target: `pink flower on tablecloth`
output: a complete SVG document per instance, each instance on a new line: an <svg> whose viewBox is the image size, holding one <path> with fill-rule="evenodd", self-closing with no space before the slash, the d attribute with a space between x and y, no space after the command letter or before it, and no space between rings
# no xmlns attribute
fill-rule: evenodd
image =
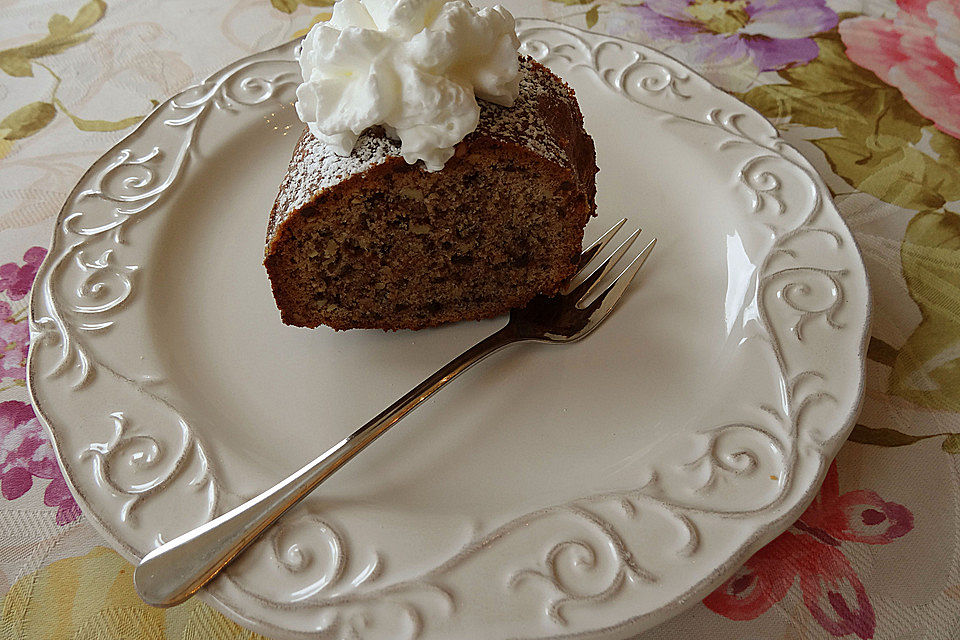
<svg viewBox="0 0 960 640"><path fill-rule="evenodd" d="M841 550L843 541L885 545L913 529L913 514L902 505L884 500L873 491L859 490L840 494L836 464L831 464L819 495L790 531L785 532L747 561L741 569L704 600L704 604L716 613L735 620L750 620L758 617L783 598L799 578L803 601L814 618L826 631L835 636L855 635L864 639L872 638L875 631L876 618L866 590Z"/></svg>
<svg viewBox="0 0 960 640"><path fill-rule="evenodd" d="M846 20L840 24L839 30L850 60L874 73L885 82L898 88L909 103L920 113L933 121L938 129L960 139L960 5L954 0L896 0L900 11L892 18L859 17Z"/></svg>
<svg viewBox="0 0 960 640"><path fill-rule="evenodd" d="M32 488L34 478L51 480L44 493L44 503L48 506L57 507L56 522L61 525L67 524L77 519L81 513L68 489L59 468L51 445L30 404L15 400L0 402L0 495L9 500L20 498Z"/></svg>
<svg viewBox="0 0 960 640"><path fill-rule="evenodd" d="M44 492L44 504L50 507L57 507L57 511L55 519L57 524L62 526L70 523L76 520L80 517L81 513L80 509L73 497L62 475L58 473L58 476L51 481Z"/></svg>
<svg viewBox="0 0 960 640"><path fill-rule="evenodd" d="M26 363L29 341L29 335L28 324L25 317L18 321L13 318L10 307L6 302L0 301L0 379L12 378L16 380L24 380L26 375Z"/></svg>
<svg viewBox="0 0 960 640"><path fill-rule="evenodd" d="M0 268L0 292L6 292L11 300L20 300L29 293L39 267L46 254L46 248L34 246L27 250L23 255L24 265L19 265L14 262L3 264Z"/></svg>
<svg viewBox="0 0 960 640"><path fill-rule="evenodd" d="M644 0L638 4L624 8L638 16L637 28L655 44L659 42L683 43L687 60L697 65L751 61L759 71L771 71L809 62L819 55L819 47L810 36L832 29L837 23L837 15L820 0Z"/></svg>

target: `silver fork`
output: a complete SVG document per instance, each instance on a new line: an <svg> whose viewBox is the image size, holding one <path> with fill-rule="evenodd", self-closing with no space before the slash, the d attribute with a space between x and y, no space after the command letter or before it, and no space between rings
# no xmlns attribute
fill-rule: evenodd
<svg viewBox="0 0 960 640"><path fill-rule="evenodd" d="M605 277L626 254L641 232L638 228L594 270L584 277L587 268L625 224L624 218L581 253L576 273L561 293L551 297L537 296L526 307L511 311L509 323L447 364L369 422L299 470L266 491L209 522L162 545L147 554L135 569L134 582L137 592L146 603L156 606L169 607L183 602L214 577L242 551L287 511L372 442L446 384L482 359L510 344L527 341L565 344L580 340L595 330L614 308L654 247L657 240L652 240L606 288L587 304L587 299Z"/></svg>

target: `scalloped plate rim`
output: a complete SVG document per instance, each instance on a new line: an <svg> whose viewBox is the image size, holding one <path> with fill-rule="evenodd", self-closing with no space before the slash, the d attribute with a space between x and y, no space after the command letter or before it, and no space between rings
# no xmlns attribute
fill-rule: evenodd
<svg viewBox="0 0 960 640"><path fill-rule="evenodd" d="M823 444L820 467L815 482L806 487L800 498L784 515L757 531L716 569L682 594L659 608L610 626L579 633L560 633L549 638L571 638L604 637L608 634L623 632L638 633L670 619L695 605L726 579L751 556L779 535L804 512L817 495L831 461L837 454L853 428L864 401L867 345L869 341L872 316L872 295L861 252L854 235L850 232L851 245L863 277L862 285L865 297L864 322L858 347L857 400L842 421L840 426ZM233 67L251 58L289 47L288 42L263 51L237 59L160 103L129 132L106 151L85 171L67 196L54 224L50 249L38 269L37 282L51 269L53 249L60 242L57 233L68 213L67 208L92 176L98 162L122 149L126 141L150 125L161 111L183 93L200 84L211 81ZM214 594L202 589L196 596L230 618L255 632L280 637L303 638L315 634L304 634L248 617L224 603ZM78 490L69 474L64 473L63 477L82 511L94 528L128 561L135 563L141 558L130 545L118 537L104 524L82 492ZM692 76L706 82L716 91L725 93L701 74L672 56L628 39L583 29L547 19L517 17L519 31L520 23L541 24L598 36L636 48L649 50L671 60ZM47 418L35 392L37 368L31 350L28 354L26 385L29 397L39 420L50 436L53 451L61 470L65 469L55 427ZM849 229L837 209L821 177L795 147L778 136L778 140L798 155L811 171L829 214L835 215L843 226ZM32 344L34 335L34 312L36 291L33 287L29 297L29 318ZM751 115L763 120L776 129L770 120L750 106L737 100Z"/></svg>

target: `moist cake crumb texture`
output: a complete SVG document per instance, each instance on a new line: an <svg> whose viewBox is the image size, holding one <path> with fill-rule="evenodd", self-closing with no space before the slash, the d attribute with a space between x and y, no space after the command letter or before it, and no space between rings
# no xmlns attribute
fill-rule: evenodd
<svg viewBox="0 0 960 640"><path fill-rule="evenodd" d="M478 129L461 142L442 170L431 174L399 157L399 145L376 127L363 133L350 157L338 157L306 130L300 138L272 212L268 228L265 264L284 323L312 327L323 324L336 328L417 329L453 321L493 317L524 304L539 293L553 293L575 269L585 224L594 211L596 158L572 90L538 63L526 58L521 61L520 96L512 108L482 101Z"/></svg>

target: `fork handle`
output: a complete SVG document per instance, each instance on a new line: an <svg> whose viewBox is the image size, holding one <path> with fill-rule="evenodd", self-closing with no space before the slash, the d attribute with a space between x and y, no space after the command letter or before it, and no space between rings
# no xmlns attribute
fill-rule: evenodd
<svg viewBox="0 0 960 640"><path fill-rule="evenodd" d="M138 594L148 604L160 607L169 607L183 602L214 577L243 550L285 513L362 450L451 380L487 356L519 339L511 327L507 326L481 341L447 364L369 422L299 470L264 492L207 523L173 539L148 553L135 568L134 583Z"/></svg>

